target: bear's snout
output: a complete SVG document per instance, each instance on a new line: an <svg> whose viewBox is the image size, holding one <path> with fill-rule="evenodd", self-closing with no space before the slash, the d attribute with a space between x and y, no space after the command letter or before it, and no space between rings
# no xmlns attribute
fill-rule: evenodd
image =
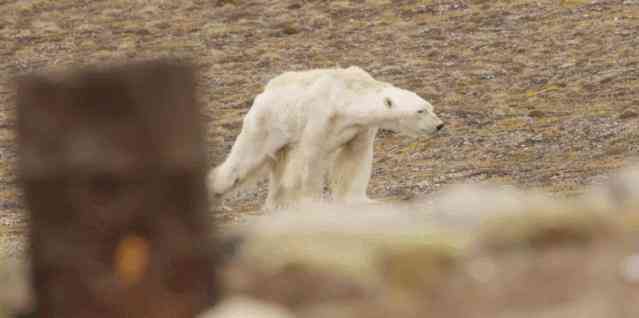
<svg viewBox="0 0 639 318"><path fill-rule="evenodd" d="M439 131L444 128L445 124L443 123L441 123L436 126L436 130Z"/></svg>

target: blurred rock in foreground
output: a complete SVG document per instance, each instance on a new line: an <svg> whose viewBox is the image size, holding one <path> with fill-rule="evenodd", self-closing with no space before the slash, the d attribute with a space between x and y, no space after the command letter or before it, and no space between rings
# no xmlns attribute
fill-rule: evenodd
<svg viewBox="0 0 639 318"><path fill-rule="evenodd" d="M614 177L604 186L594 188L581 197L560 200L543 193L527 192L510 187L491 185L461 185L451 187L427 198L405 203L383 203L351 206L324 204L307 205L293 210L276 212L254 218L229 230L228 236L242 241L225 274L227 293L248 295L256 299L285 306L299 317L575 317L636 317L639 313L639 239L637 223L639 180L637 170L629 169Z"/></svg>
<svg viewBox="0 0 639 318"><path fill-rule="evenodd" d="M559 199L544 193L525 191L511 187L483 184L453 186L429 197L408 202L359 205L318 204L247 218L243 224L228 227L223 236L228 242L228 260L222 273L225 300L202 316L208 318L235 318L300 317L304 318L389 317L570 317L602 318L639 316L639 195L639 170L627 169L612 177L606 184L595 187L578 197Z"/></svg>

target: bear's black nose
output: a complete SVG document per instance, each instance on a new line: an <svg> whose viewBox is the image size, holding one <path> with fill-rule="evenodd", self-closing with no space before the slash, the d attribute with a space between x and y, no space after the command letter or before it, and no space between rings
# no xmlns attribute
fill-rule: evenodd
<svg viewBox="0 0 639 318"><path fill-rule="evenodd" d="M437 131L441 130L445 125L446 124L442 123L436 126Z"/></svg>

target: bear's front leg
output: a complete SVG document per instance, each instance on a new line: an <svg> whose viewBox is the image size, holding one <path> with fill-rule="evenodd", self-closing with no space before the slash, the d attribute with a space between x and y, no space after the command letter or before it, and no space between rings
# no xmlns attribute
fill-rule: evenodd
<svg viewBox="0 0 639 318"><path fill-rule="evenodd" d="M273 163L270 173L270 179L268 193L263 210L273 210L284 209L297 204L303 201L311 200L321 197L322 186L321 172L315 169L320 169L321 160L318 160L319 156L309 156L308 149L304 149L301 145L296 145L295 147L287 148L279 152Z"/></svg>
<svg viewBox="0 0 639 318"><path fill-rule="evenodd" d="M302 185L303 199L313 201L320 201L322 198L325 172L326 163L326 153L319 151L315 152L307 153L306 164L303 170L302 181Z"/></svg>
<svg viewBox="0 0 639 318"><path fill-rule="evenodd" d="M374 139L377 132L377 128L370 128L361 132L339 150L332 168L330 179L330 185L333 198L337 201L343 201L369 203L374 202L367 197L367 189L371 174L372 168Z"/></svg>
<svg viewBox="0 0 639 318"><path fill-rule="evenodd" d="M317 118L310 122L306 128L306 133L300 144L301 155L303 156L303 164L300 169L302 185L302 192L301 199L313 201L322 201L325 177L328 165L328 159L330 156L330 152L327 148L331 143L331 141L334 137L333 123L335 122L335 116L329 116Z"/></svg>
<svg viewBox="0 0 639 318"><path fill-rule="evenodd" d="M272 168L270 171L268 193L263 209L265 211L282 209L287 207L289 203L296 195L296 190L301 189L301 183L300 178L295 172L300 170L298 163L301 159L297 154L297 149L286 147L278 152L273 162Z"/></svg>

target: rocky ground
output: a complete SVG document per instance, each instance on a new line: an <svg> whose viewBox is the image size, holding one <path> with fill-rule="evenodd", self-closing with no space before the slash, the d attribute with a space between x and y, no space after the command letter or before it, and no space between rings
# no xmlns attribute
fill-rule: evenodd
<svg viewBox="0 0 639 318"><path fill-rule="evenodd" d="M379 198L428 194L443 184L487 180L565 193L576 192L637 155L639 109L638 86L639 5L631 1L616 0L594 1L326 1L188 1L172 2L38 0L30 1L5 1L0 29L2 86L0 92L0 142L2 161L0 176L3 215L21 209L15 190L13 121L14 95L7 79L18 74L65 66L164 56L184 56L193 58L200 68L200 90L203 109L202 119L208 123L211 164L219 163L230 149L252 100L267 80L284 71L324 67L359 65L378 78L415 91L432 102L448 125L447 131L436 138L413 140L389 133L379 135L370 194ZM256 195L243 195L226 203L237 212L256 208L263 197L263 189Z"/></svg>
<svg viewBox="0 0 639 318"><path fill-rule="evenodd" d="M10 79L19 74L75 65L169 56L190 57L199 67L199 87L203 121L207 122L211 166L220 162L229 151L252 100L269 78L288 70L357 65L369 71L374 77L417 92L434 104L438 113L448 123L446 131L435 138L413 140L383 131L378 138L370 190L371 197L403 200L427 195L450 183L486 181L548 191L562 197L580 194L589 185L604 182L608 174L636 158L639 151L639 53L639 2L630 0L489 0L258 1L206 0L162 1L0 0L0 248L2 256L19 254L25 222L14 166L16 161L14 128L15 95ZM256 210L265 194L263 186L256 191L239 194L225 201L230 210L214 215L223 222L232 223Z"/></svg>

